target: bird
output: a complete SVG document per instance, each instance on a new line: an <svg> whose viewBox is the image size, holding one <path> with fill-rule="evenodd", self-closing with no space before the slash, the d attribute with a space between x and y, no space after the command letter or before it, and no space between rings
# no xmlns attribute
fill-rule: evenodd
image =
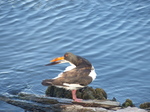
<svg viewBox="0 0 150 112"><path fill-rule="evenodd" d="M88 60L80 56L74 55L74 54L70 52L66 52L63 56L55 58L50 61L52 63L46 64L46 66L59 64L64 63L70 63L70 67L69 65L62 73L58 74L58 76L54 78L50 79L46 79L42 81L42 85L47 86L55 86L60 88L64 88L68 90L71 90L72 96L73 101L77 102L81 102L83 100L78 98L77 99L76 92L77 90L85 87L93 81L95 80L97 74L96 73L94 67Z"/></svg>

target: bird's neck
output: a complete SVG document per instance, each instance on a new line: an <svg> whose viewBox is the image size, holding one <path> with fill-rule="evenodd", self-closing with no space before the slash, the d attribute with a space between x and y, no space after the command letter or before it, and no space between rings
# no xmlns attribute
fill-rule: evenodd
<svg viewBox="0 0 150 112"><path fill-rule="evenodd" d="M84 58L83 58L79 56L77 56L77 60L75 60L73 64L78 68L83 68L92 69L92 66L90 62Z"/></svg>

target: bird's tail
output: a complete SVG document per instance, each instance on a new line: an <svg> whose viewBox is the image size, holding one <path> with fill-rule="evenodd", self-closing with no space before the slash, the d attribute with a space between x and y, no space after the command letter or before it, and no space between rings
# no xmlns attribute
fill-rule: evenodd
<svg viewBox="0 0 150 112"><path fill-rule="evenodd" d="M47 79L42 81L42 85L47 86L54 85L52 84L53 80L54 79Z"/></svg>

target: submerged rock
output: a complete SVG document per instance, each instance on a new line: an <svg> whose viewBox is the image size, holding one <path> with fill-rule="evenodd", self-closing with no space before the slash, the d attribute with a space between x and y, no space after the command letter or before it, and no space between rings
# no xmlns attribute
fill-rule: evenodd
<svg viewBox="0 0 150 112"><path fill-rule="evenodd" d="M131 106L129 107L135 107L135 106L132 101L133 100L127 99L126 100L122 105L123 109L125 107Z"/></svg>
<svg viewBox="0 0 150 112"><path fill-rule="evenodd" d="M77 91L77 97L83 99L94 99L103 100L107 99L107 94L103 89L99 88L94 89L91 87L85 87L85 88L78 90ZM53 86L49 86L46 91L46 95L49 96L53 97L66 98L72 99L71 91L61 88L60 88Z"/></svg>

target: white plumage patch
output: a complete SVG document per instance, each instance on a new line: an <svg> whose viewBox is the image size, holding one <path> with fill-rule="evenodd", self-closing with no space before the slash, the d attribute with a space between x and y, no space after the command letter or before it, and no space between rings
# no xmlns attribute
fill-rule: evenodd
<svg viewBox="0 0 150 112"><path fill-rule="evenodd" d="M66 72L64 71L69 71L75 68L76 68L76 66L70 63L71 66L65 67L67 68L63 71Z"/></svg>
<svg viewBox="0 0 150 112"><path fill-rule="evenodd" d="M92 76L92 81L95 80L96 76L97 75L93 66L92 65L92 69L89 75L91 78Z"/></svg>
<svg viewBox="0 0 150 112"><path fill-rule="evenodd" d="M74 90L75 89L83 88L84 86L79 85L81 84L75 84L63 83L63 85L64 85L66 89Z"/></svg>

